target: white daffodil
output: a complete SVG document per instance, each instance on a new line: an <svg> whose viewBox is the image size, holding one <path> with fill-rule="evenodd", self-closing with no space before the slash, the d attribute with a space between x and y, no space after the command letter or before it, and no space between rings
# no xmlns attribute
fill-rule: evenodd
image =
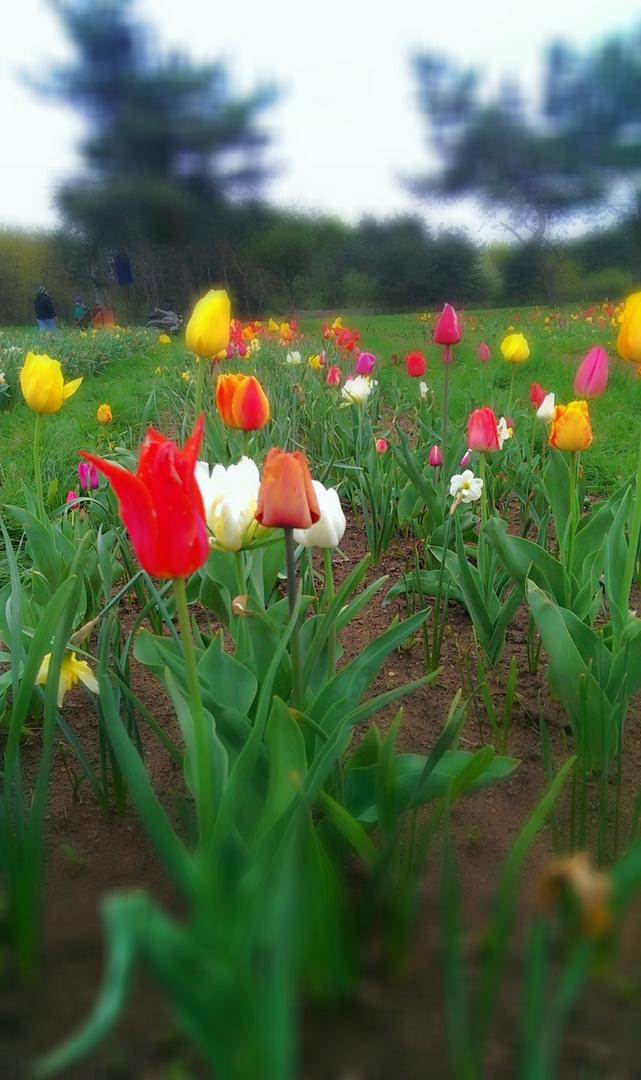
<svg viewBox="0 0 641 1080"><path fill-rule="evenodd" d="M306 547L333 548L338 546L344 534L346 527L346 521L337 492L334 488L326 488L319 481L313 480L313 485L317 498L321 515L318 521L307 530L293 529L293 537L295 542Z"/></svg>
<svg viewBox="0 0 641 1080"><path fill-rule="evenodd" d="M497 424L497 432L499 443L499 449L503 449L504 442L513 436L513 430L507 423L506 418L502 416Z"/></svg>
<svg viewBox="0 0 641 1080"><path fill-rule="evenodd" d="M222 464L215 464L211 471L207 462L197 461L195 468L195 476L203 498L206 520L211 533L211 545L229 551L237 551L250 543L262 529L254 519L257 504L260 481L259 471L254 461L244 456L239 463L230 465L226 470Z"/></svg>
<svg viewBox="0 0 641 1080"><path fill-rule="evenodd" d="M302 360L300 352L296 351L292 351L287 353L286 358L286 362L292 365L296 365L301 364Z"/></svg>
<svg viewBox="0 0 641 1080"><path fill-rule="evenodd" d="M548 393L537 410L536 416L550 424L554 417L555 405L555 393Z"/></svg>
<svg viewBox="0 0 641 1080"><path fill-rule="evenodd" d="M449 513L453 513L457 506L461 503L470 503L479 499L481 496L483 485L483 480L474 476L472 470L466 470L461 474L456 474L452 476L450 483L450 495L454 500Z"/></svg>
<svg viewBox="0 0 641 1080"><path fill-rule="evenodd" d="M374 381L373 383L368 376L351 376L347 378L345 383L341 390L341 394L347 404L362 404L367 398L371 392L372 386L377 385Z"/></svg>
<svg viewBox="0 0 641 1080"><path fill-rule="evenodd" d="M85 660L78 660L75 652L66 651L61 665L58 688L57 701L58 708L62 707L65 693L80 681L93 693L99 694L99 686L96 678ZM51 652L43 658L35 681L36 685L45 685L47 682L51 657Z"/></svg>

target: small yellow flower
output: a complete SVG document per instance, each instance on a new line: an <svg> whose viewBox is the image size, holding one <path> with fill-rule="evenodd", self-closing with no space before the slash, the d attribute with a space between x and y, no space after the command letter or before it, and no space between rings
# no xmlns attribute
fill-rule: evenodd
<svg viewBox="0 0 641 1080"><path fill-rule="evenodd" d="M57 702L58 708L62 707L64 696L79 680L93 693L99 694L99 685L94 675L86 661L77 659L75 652L66 651L61 665L58 689ZM50 652L43 659L35 681L36 685L45 685L47 681L51 656Z"/></svg>
<svg viewBox="0 0 641 1080"><path fill-rule="evenodd" d="M268 322L268 330L270 333L274 333L278 332L280 328L278 323L276 323L271 317Z"/></svg>
<svg viewBox="0 0 641 1080"><path fill-rule="evenodd" d="M99 406L97 413L97 418L98 422L103 424L110 423L113 418L110 404L104 403Z"/></svg>
<svg viewBox="0 0 641 1080"><path fill-rule="evenodd" d="M159 343L164 345L171 344L171 339L169 335L165 334L160 334L158 340Z"/></svg>
<svg viewBox="0 0 641 1080"><path fill-rule="evenodd" d="M186 381L191 381L192 377L192 374L188 371L183 371L181 374L181 378Z"/></svg>
<svg viewBox="0 0 641 1080"><path fill-rule="evenodd" d="M59 410L64 400L74 394L82 382L82 377L65 384L60 363L46 354L38 355L29 352L20 373L20 383L25 402L34 412L47 415Z"/></svg>
<svg viewBox="0 0 641 1080"><path fill-rule="evenodd" d="M159 366L155 369L154 373L157 377L158 376L162 375L162 368Z"/></svg>

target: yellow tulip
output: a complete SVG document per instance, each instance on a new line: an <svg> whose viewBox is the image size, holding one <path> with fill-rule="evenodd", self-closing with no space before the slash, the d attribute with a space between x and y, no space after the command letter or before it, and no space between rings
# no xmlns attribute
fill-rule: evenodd
<svg viewBox="0 0 641 1080"><path fill-rule="evenodd" d="M636 292L626 299L624 313L617 318L621 324L617 339L617 349L621 357L634 363L641 364L641 292Z"/></svg>
<svg viewBox="0 0 641 1080"><path fill-rule="evenodd" d="M309 366L314 370L320 370L322 366L320 356L320 354L312 354L308 359Z"/></svg>
<svg viewBox="0 0 641 1080"><path fill-rule="evenodd" d="M99 406L97 413L97 420L101 423L110 423L113 418L111 409L109 404L104 403Z"/></svg>
<svg viewBox="0 0 641 1080"><path fill-rule="evenodd" d="M76 391L82 382L82 377L65 384L60 363L46 354L38 355L29 352L20 373L20 382L23 395L28 406L35 412L41 414L51 414L59 410L63 402Z"/></svg>
<svg viewBox="0 0 641 1080"><path fill-rule="evenodd" d="M549 438L549 444L561 450L576 451L587 448L592 443L592 432L587 402L583 400L575 400L566 405L556 405L550 427Z"/></svg>
<svg viewBox="0 0 641 1080"><path fill-rule="evenodd" d="M505 360L512 363L522 363L529 357L530 351L527 341L522 333L509 334L502 342L500 347Z"/></svg>
<svg viewBox="0 0 641 1080"><path fill-rule="evenodd" d="M229 341L230 331L230 302L226 290L211 290L197 302L186 328L186 345L200 357L212 357L222 351Z"/></svg>

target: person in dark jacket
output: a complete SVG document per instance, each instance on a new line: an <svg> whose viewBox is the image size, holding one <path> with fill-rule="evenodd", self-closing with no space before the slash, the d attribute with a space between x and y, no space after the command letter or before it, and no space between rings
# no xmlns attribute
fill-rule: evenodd
<svg viewBox="0 0 641 1080"><path fill-rule="evenodd" d="M55 335L55 320L57 316L53 303L45 286L40 285L38 289L34 303L36 319L41 332L49 331L53 335Z"/></svg>

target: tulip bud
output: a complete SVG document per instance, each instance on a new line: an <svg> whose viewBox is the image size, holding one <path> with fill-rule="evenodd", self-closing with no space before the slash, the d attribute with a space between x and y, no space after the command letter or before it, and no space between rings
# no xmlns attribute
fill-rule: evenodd
<svg viewBox="0 0 641 1080"><path fill-rule="evenodd" d="M436 324L433 335L433 339L436 344L448 346L458 343L461 339L462 333L458 315L453 306L446 303Z"/></svg>
<svg viewBox="0 0 641 1080"><path fill-rule="evenodd" d="M76 492L73 490L69 490L66 498L66 502L69 509L75 509L78 507L77 496Z"/></svg>
<svg viewBox="0 0 641 1080"><path fill-rule="evenodd" d="M530 402L535 409L538 409L544 401L546 394L542 387L537 383L533 383L530 390L529 397Z"/></svg>
<svg viewBox="0 0 641 1080"><path fill-rule="evenodd" d="M99 481L98 472L95 465L91 465L85 462L81 462L78 466L78 476L80 485L83 490L93 489L97 489L99 485Z"/></svg>
<svg viewBox="0 0 641 1080"><path fill-rule="evenodd" d="M386 452L388 448L388 442L383 438L378 438L375 443L375 448L377 453L382 454Z"/></svg>
<svg viewBox="0 0 641 1080"><path fill-rule="evenodd" d="M431 449L429 456L429 464L434 468L438 467L442 465L442 457L441 450L438 444L434 444Z"/></svg>
<svg viewBox="0 0 641 1080"><path fill-rule="evenodd" d="M501 342L501 351L506 361L513 363L522 363L529 357L530 351L527 341L521 332L516 334L510 334Z"/></svg>
<svg viewBox="0 0 641 1080"><path fill-rule="evenodd" d="M460 468L464 468L468 465L471 458L471 453L470 449L467 449L460 462Z"/></svg>
<svg viewBox="0 0 641 1080"><path fill-rule="evenodd" d="M574 386L575 392L579 398L592 399L600 397L606 389L608 378L608 363L606 350L601 346L594 346L588 353L578 369L575 379Z"/></svg>

